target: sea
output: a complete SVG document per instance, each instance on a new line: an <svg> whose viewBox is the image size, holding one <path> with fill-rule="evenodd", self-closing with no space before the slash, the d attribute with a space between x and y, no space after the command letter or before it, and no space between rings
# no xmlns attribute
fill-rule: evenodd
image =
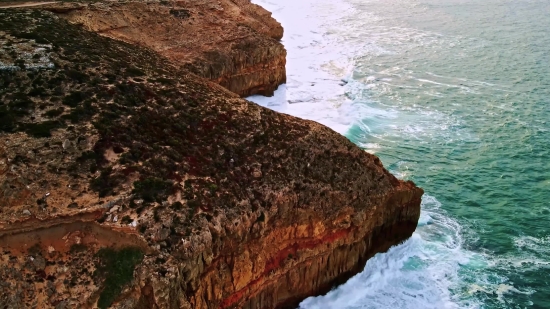
<svg viewBox="0 0 550 309"><path fill-rule="evenodd" d="M288 82L280 86L273 97L254 96L247 99L276 111L319 122L342 134L366 151L380 157L386 168L399 178L413 181L425 190L420 218L416 231L410 239L370 259L362 272L325 295L308 298L300 304L299 309L412 308L550 308L550 0L252 0L270 11L286 30L282 41L288 51L287 64Z"/></svg>

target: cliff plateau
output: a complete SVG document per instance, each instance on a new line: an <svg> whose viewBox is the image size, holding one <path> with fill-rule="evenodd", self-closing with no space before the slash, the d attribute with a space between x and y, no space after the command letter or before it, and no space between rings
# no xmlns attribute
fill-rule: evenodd
<svg viewBox="0 0 550 309"><path fill-rule="evenodd" d="M105 2L85 4L66 3L49 5L49 9L58 13L72 23L83 25L88 30L97 32L105 36L153 49L173 62L200 76L208 79L242 96L248 96L254 94L271 95L278 86L286 81L285 65L286 61L286 51L279 41L283 35L283 28L265 9L246 0L179 0L177 1L145 2Z"/></svg>
<svg viewBox="0 0 550 309"><path fill-rule="evenodd" d="M400 181L383 168L379 158L363 151L342 136L318 123L280 114L247 101L211 80L191 65L181 65L160 48L118 34L113 29L101 32L91 22L100 18L94 6L122 15L126 7L136 11L127 14L136 16L149 5L158 10L162 4L99 2L92 4L57 4L34 9L0 9L0 226L0 308L294 308L305 297L321 294L360 271L369 257L410 237L419 219L422 190L410 182ZM258 7L250 5L248 14L266 17L270 15ZM209 6L189 8L194 15L209 15ZM279 32L266 29L261 33L271 43ZM226 2L201 1L206 4Z"/></svg>

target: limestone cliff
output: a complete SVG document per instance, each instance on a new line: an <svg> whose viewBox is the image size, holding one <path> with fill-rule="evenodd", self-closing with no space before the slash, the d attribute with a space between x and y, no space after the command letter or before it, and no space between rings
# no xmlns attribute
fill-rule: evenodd
<svg viewBox="0 0 550 309"><path fill-rule="evenodd" d="M292 308L305 297L322 293L361 270L368 257L408 238L414 230L419 216L422 191L410 182L401 182L384 169L378 158L363 151L342 136L317 123L280 114L239 98L233 93L168 61L152 49L90 32L59 17L50 11L13 9L0 11L0 175L0 307L18 308ZM111 9L119 4L110 2L104 5Z"/></svg>
<svg viewBox="0 0 550 309"><path fill-rule="evenodd" d="M180 0L176 1L112 3L50 5L50 9L58 13L73 23L82 24L86 29L97 32L103 35L153 49L173 62L242 96L256 94L271 95L278 86L286 81L285 65L286 61L286 51L279 41L283 35L283 29L279 23L271 17L271 13L247 0Z"/></svg>

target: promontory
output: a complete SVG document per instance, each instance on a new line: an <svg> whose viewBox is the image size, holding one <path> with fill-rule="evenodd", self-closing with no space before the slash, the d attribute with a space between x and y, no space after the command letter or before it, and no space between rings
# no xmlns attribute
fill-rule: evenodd
<svg viewBox="0 0 550 309"><path fill-rule="evenodd" d="M419 219L422 189L387 172L377 157L365 152L343 136L318 123L280 114L240 98L252 94L270 95L285 79L285 50L280 41L284 29L266 10L245 0L123 1L49 2L48 3L0 2L0 51L0 308L295 308L303 298L324 293L362 270L368 258L410 237Z"/></svg>

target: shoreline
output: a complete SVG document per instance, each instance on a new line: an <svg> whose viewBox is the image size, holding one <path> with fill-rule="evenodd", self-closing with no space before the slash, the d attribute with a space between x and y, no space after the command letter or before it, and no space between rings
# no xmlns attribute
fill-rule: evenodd
<svg viewBox="0 0 550 309"><path fill-rule="evenodd" d="M239 306L245 308L276 308L319 293L357 272L371 255L409 237L418 222L422 190L412 183L398 180L385 169L378 158L363 151L343 136L318 123L275 112L242 99L225 89L173 65L155 51L120 39L122 35L134 36L135 25L99 35L89 30L94 19L64 3L61 8L51 7L33 10L11 10L0 26L8 35L0 39L10 42L15 55L30 49L34 43L48 42L47 58L56 66L36 73L50 85L24 106L26 113L10 114L14 121L0 133L1 152L0 183L3 187L0 203L7 206L0 215L3 221L30 223L35 217L47 222L87 209L98 209L89 224L79 229L73 224L53 227L56 240L42 240L49 232L45 229L32 236L27 250L9 250L13 244L4 239L0 272L8 283L0 291L0 302L15 288L21 291L16 298L4 300L22 306L30 299L24 295L38 295L44 308L64 303L70 307L96 304L151 308L211 308ZM9 58L21 69L10 73L14 82L8 83L8 99L35 92L23 86L34 83L34 74L23 74L39 56L22 61ZM138 243L149 250L106 248L105 238L115 232L137 236ZM179 11L171 18L169 10L156 4L131 13L169 12L165 17L174 22L190 23L191 17ZM120 255L128 258L123 278L112 278L106 270ZM105 16L118 15L125 6L132 8L144 4L132 2L106 6ZM30 281L23 287L16 273L22 273ZM55 287L46 291L42 287L45 279ZM101 17L97 7L90 6L89 10ZM145 27L143 33L163 30ZM20 29L29 25L35 26L21 34ZM125 22L117 17L110 22ZM56 35L63 29L67 36Z"/></svg>
<svg viewBox="0 0 550 309"><path fill-rule="evenodd" d="M338 20L344 18L352 7L342 1L336 3L326 1L322 2L316 1L272 3L264 0L255 0L254 3L263 5L269 10L275 12L274 17L278 19L285 28L285 32L282 42L287 50L287 82L279 87L275 92L273 97L253 96L246 99L270 109L304 119L316 121L344 135L352 125L355 117L348 117L357 112L346 94L352 87L342 80L348 80L351 73L351 61L345 46L340 46L332 30L327 30Z"/></svg>

